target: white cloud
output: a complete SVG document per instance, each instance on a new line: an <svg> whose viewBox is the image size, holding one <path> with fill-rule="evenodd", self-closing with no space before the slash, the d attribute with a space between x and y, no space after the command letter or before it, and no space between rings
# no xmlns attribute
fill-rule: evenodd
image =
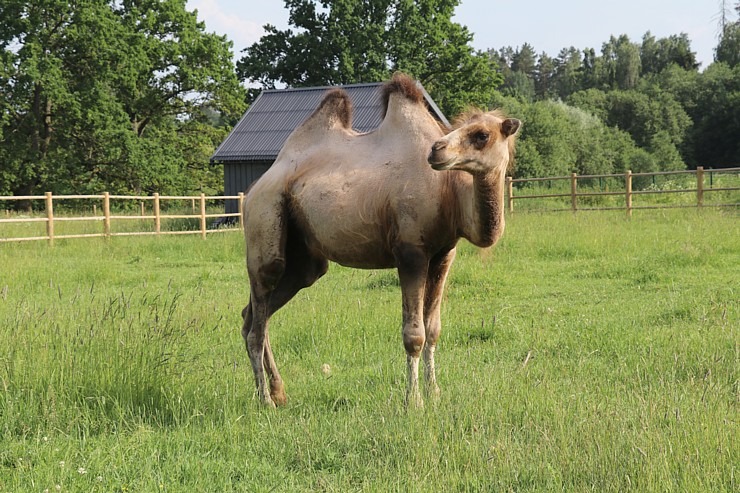
<svg viewBox="0 0 740 493"><path fill-rule="evenodd" d="M234 44L234 51L237 58L240 51L258 41L264 33L262 26L265 22L244 19L236 10L240 7L231 3L217 0L189 0L188 9L194 9L198 11L198 19L205 22L207 31L227 36Z"/></svg>

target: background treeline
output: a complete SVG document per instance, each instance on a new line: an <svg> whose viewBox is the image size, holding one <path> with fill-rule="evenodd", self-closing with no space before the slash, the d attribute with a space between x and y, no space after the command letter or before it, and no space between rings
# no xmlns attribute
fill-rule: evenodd
<svg viewBox="0 0 740 493"><path fill-rule="evenodd" d="M728 167L740 163L740 27L737 21L726 25L716 50L715 61L701 73L687 34L657 39L648 31L638 43L623 35L609 38L598 55L594 49L563 48L554 59L544 52L538 55L529 43L517 48L505 47L488 54L498 62L505 79L499 90L503 96L498 103L526 120L520 147L518 174L522 176L538 176L576 172L584 174L620 172L630 169L635 172L683 169L687 167Z"/></svg>
<svg viewBox="0 0 740 493"><path fill-rule="evenodd" d="M261 88L342 84L383 80L399 69L416 76L449 117L471 104L483 107L501 106L526 122L518 149L516 176L528 176L681 169L694 166L723 167L740 165L740 1L731 12L721 12L721 26L713 64L701 71L686 34L657 39L648 32L638 42L623 35L609 38L598 52L593 48L564 48L555 58L528 45L477 51L472 48L473 33L451 19L460 0L285 0L291 28L283 30L267 25L265 36L250 47L234 47L226 37L212 34L182 0L92 0L77 3L58 0L5 0L0 3L0 194L79 193L109 191L116 193L221 193L223 168L209 165L209 157ZM233 50L244 52L234 65Z"/></svg>

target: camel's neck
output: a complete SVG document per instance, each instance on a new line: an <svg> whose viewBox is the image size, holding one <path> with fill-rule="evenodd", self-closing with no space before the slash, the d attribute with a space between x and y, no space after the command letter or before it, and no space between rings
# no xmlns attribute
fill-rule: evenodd
<svg viewBox="0 0 740 493"><path fill-rule="evenodd" d="M459 228L463 236L476 246L483 247L488 247L496 243L503 233L505 224L504 215L504 201L505 169L484 174L473 175L472 183L468 180L460 184L464 190L458 190L459 209L461 213L459 219Z"/></svg>

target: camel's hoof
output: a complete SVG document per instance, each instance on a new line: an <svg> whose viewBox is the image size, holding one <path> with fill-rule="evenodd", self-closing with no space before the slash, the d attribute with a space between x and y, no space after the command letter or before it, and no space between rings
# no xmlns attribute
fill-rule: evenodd
<svg viewBox="0 0 740 493"><path fill-rule="evenodd" d="M416 409L420 410L424 408L424 402L422 398L419 394L407 396L406 403L406 410Z"/></svg>
<svg viewBox="0 0 740 493"><path fill-rule="evenodd" d="M275 403L271 397L272 396L265 394L260 393L262 392L258 392L257 394L258 402L259 400L261 406L265 408L274 408L276 407Z"/></svg>
<svg viewBox="0 0 740 493"><path fill-rule="evenodd" d="M440 401L441 392L439 388L435 385L434 387L427 388L426 396L428 400L432 401L435 405L436 404Z"/></svg>
<svg viewBox="0 0 740 493"><path fill-rule="evenodd" d="M283 389L281 388L278 390L271 391L271 398L275 406L281 407L287 405L287 397Z"/></svg>

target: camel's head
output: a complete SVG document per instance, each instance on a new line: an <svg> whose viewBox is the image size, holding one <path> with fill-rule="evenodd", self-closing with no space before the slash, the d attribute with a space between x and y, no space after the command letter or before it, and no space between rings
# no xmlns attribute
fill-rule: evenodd
<svg viewBox="0 0 740 493"><path fill-rule="evenodd" d="M461 170L473 173L483 173L508 167L510 161L513 156L516 135L521 125L519 120L505 117L497 111L487 112L474 111L466 114L458 122L453 130L443 138L434 143L427 160L435 170Z"/></svg>

